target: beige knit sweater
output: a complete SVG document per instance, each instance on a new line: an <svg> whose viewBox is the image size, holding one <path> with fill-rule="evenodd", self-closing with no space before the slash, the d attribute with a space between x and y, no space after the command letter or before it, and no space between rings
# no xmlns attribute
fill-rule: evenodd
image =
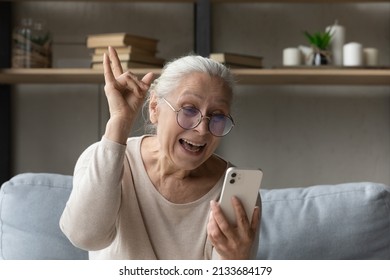
<svg viewBox="0 0 390 280"><path fill-rule="evenodd" d="M101 141L89 147L80 157L75 168L73 190L60 221L60 226L62 230L74 245L90 252L90 259L209 259L213 257L212 246L207 238L206 227L208 220L210 199L218 199L222 188L223 178L204 196L196 201L184 204L175 204L168 201L156 190L149 178L143 164L140 150L142 137L128 138L127 147L103 138Z"/></svg>

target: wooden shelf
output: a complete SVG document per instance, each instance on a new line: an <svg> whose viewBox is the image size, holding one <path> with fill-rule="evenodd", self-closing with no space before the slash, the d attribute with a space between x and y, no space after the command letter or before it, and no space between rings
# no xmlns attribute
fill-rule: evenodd
<svg viewBox="0 0 390 280"><path fill-rule="evenodd" d="M211 3L235 3L239 4L244 3L292 3L290 4L299 3L310 3L314 4L319 3L375 3L386 2L390 2L390 0L210 0Z"/></svg>
<svg viewBox="0 0 390 280"><path fill-rule="evenodd" d="M256 69L237 69L233 71L237 78L239 84L270 85L289 85L293 84L306 85L390 85L390 69L368 69L346 68L339 68L335 69L329 68L320 68L314 67L312 68L300 68Z"/></svg>
<svg viewBox="0 0 390 280"><path fill-rule="evenodd" d="M148 3L171 3L169 2L176 3L194 3L198 1L196 0L66 0L66 2L109 2L113 3L124 2L130 2L139 3L143 2ZM64 0L2 0L0 1L15 2L64 2Z"/></svg>
<svg viewBox="0 0 390 280"><path fill-rule="evenodd" d="M253 69L234 69L231 71L235 74L238 84L257 85L289 85L293 84L300 85L390 85L390 69L371 69L339 68L335 69L329 68L301 68ZM36 84L74 83L91 84L95 84L104 83L103 71L80 68L63 68L61 69L0 69L0 84L27 84L31 83ZM148 72L152 72L157 76L161 73L161 69L153 68L148 69L132 69L132 72L138 76L142 76Z"/></svg>
<svg viewBox="0 0 390 280"><path fill-rule="evenodd" d="M49 84L62 83L74 83L93 84L104 83L103 70L94 70L87 68L53 68L51 69L37 68L35 69L0 69L0 83L8 84L35 83ZM161 69L153 68L149 69L133 69L132 72L138 76L144 75L149 72L152 72L159 76Z"/></svg>
<svg viewBox="0 0 390 280"><path fill-rule="evenodd" d="M244 3L315 3L371 3L390 2L390 0L208 0L212 3L235 3L239 4ZM165 3L195 3L199 0L138 0L69 0L66 2L127 2L136 2ZM9 2L35 2L39 1L44 2L62 2L65 0L2 0Z"/></svg>

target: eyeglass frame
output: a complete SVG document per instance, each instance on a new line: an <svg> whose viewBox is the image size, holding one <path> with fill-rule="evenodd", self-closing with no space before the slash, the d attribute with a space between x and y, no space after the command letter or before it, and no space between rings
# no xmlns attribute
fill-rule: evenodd
<svg viewBox="0 0 390 280"><path fill-rule="evenodd" d="M208 130L213 136L218 137L223 137L227 135L232 130L235 125L234 121L231 115L219 114L217 115L222 115L230 120L232 124L230 128L225 134L221 135L215 135L210 129L210 121L213 115L209 116L206 115L204 116L201 111L197 108L193 106L187 106L181 107L178 110L174 108L172 104L167 100L163 97L160 98L165 101L165 102L176 114L176 120L178 125L182 128L186 130L190 130L195 128L199 126L203 120L205 118L209 120L208 125ZM200 117L198 123L192 127L188 128L183 127L179 122L179 113L182 109L187 107L190 107L198 111L200 115Z"/></svg>

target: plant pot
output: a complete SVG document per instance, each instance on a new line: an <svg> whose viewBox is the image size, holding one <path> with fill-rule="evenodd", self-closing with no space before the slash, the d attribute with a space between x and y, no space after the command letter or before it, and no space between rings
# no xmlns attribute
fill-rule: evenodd
<svg viewBox="0 0 390 280"><path fill-rule="evenodd" d="M313 56L313 58L312 65L317 66L325 65L329 64L328 57L324 54L319 52L315 52Z"/></svg>

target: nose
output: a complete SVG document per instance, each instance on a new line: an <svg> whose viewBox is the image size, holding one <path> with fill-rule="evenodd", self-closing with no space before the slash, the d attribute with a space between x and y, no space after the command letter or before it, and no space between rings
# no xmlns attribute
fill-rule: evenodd
<svg viewBox="0 0 390 280"><path fill-rule="evenodd" d="M204 135L208 133L209 133L209 124L210 118L206 116L203 116L200 122L196 128L195 129L201 134L199 135Z"/></svg>

